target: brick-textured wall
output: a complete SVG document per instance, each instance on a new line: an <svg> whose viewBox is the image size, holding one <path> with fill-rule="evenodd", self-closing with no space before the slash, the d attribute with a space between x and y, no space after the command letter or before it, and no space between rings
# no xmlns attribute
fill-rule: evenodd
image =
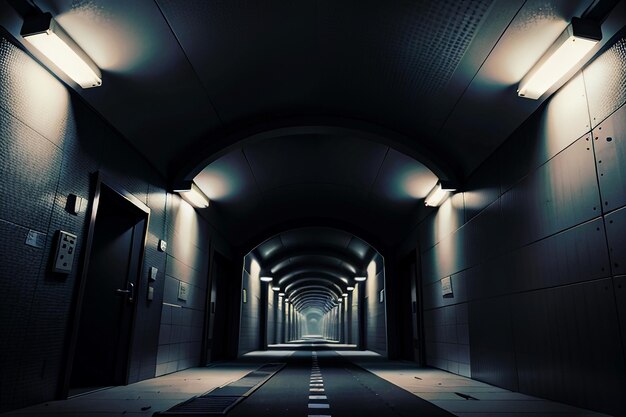
<svg viewBox="0 0 626 417"><path fill-rule="evenodd" d="M626 211L626 87L626 39L620 39L553 96L502 145L471 177L464 191L453 196L419 225L424 303L424 321L428 364L511 389L617 415L626 413L625 323ZM441 278L452 278L453 298L442 297Z"/></svg>
<svg viewBox="0 0 626 417"><path fill-rule="evenodd" d="M130 382L152 377L157 374L198 364L206 288L209 236L216 235L198 215L175 196L167 193L164 180L123 138L46 70L6 39L0 39L0 250L6 261L0 265L0 289L6 299L0 305L0 411L54 399L58 392L65 365L64 356L79 275L83 240L86 234L86 212L72 215L65 211L66 197L71 193L87 199L91 198L91 174L100 170L151 208L143 272L138 290L139 298L131 353ZM61 229L77 234L79 239L73 272L68 276L51 275L48 265L54 232ZM191 289L190 300L174 313L172 308L162 309L162 301L177 302L173 288L177 280L188 282ZM148 270L151 265L158 268L154 301L146 300ZM26 236L31 229L46 235L45 247L40 249L25 245ZM170 241L167 254L157 251L158 239ZM217 239L224 248L223 239Z"/></svg>

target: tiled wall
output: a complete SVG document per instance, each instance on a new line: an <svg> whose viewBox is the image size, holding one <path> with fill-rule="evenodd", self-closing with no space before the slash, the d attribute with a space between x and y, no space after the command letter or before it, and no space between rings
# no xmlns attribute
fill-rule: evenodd
<svg viewBox="0 0 626 417"><path fill-rule="evenodd" d="M626 269L626 170L626 69L626 39L621 39L562 88L514 133L474 174L462 193L457 193L420 224L420 243L424 300L424 318L428 364L504 387L618 415L625 413L626 372L624 354L624 301L626 297L623 274ZM441 279L451 275L454 297L443 298Z"/></svg>
<svg viewBox="0 0 626 417"><path fill-rule="evenodd" d="M7 261L0 264L0 287L4 300L0 305L0 411L54 399L59 389L65 365L64 355L75 298L82 246L87 227L85 210L75 216L65 211L67 194L72 193L84 198L91 198L90 175L100 169L151 209L143 272L138 293L147 294L147 276L150 265L158 268L154 301L139 298L130 368L130 382L152 377L157 374L197 364L205 293L208 235L212 233L194 211L184 208L179 198L167 193L164 180L123 138L46 70L10 42L0 37L0 200L0 251ZM73 272L67 277L48 273L54 232L61 229L77 234L79 244ZM179 303L176 297L178 279L190 283L191 297L187 303ZM24 245L30 229L45 235L45 247L39 248ZM169 242L167 253L159 252L156 245L160 238ZM162 308L162 301L181 304L183 308Z"/></svg>
<svg viewBox="0 0 626 417"><path fill-rule="evenodd" d="M240 329L238 354L240 355L260 349L262 344L261 331L261 295L262 281L260 281L260 268L259 264L253 256L249 254L244 258L244 267L242 279L242 291L246 290L246 302L241 301Z"/></svg>
<svg viewBox="0 0 626 417"><path fill-rule="evenodd" d="M201 346L206 305L208 275L209 243L209 228L206 222L195 213L194 209L177 195L169 195L167 205L168 214L167 219L168 232L167 263L164 280L165 284L159 338L156 374L157 376L196 366L200 363ZM179 290L181 283L186 286L187 300L179 299Z"/></svg>
<svg viewBox="0 0 626 417"><path fill-rule="evenodd" d="M382 355L387 355L386 304L386 294L383 290L383 300L381 303L380 296L381 290L385 289L385 277L383 257L377 254L369 265L367 272L367 279L364 283L365 292L364 290L365 326L365 338L366 348Z"/></svg>

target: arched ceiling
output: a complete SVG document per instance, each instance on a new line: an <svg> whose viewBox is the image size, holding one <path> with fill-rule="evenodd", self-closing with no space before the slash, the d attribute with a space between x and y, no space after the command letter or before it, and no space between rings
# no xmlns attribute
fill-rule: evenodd
<svg viewBox="0 0 626 417"><path fill-rule="evenodd" d="M437 178L465 180L543 101L517 98L516 85L570 21L594 4L595 0L327 0L305 1L270 0L248 1L162 0L13 0L0 2L0 24L21 43L20 30L24 18L34 7L52 14L103 71L103 87L75 91L153 164L172 185L195 178L215 203L202 214L235 246L248 248L271 230L284 230L286 224L343 224L355 230L363 230L387 245L396 244L414 216L420 199Z"/></svg>
<svg viewBox="0 0 626 417"><path fill-rule="evenodd" d="M354 277L366 275L368 265L378 254L377 250L358 237L346 231L327 227L303 227L282 232L257 246L250 254L258 263L264 275L272 276L273 280L271 286L283 293L299 311L315 309L327 311L337 304L342 295L349 292L349 287L354 287L356 283Z"/></svg>

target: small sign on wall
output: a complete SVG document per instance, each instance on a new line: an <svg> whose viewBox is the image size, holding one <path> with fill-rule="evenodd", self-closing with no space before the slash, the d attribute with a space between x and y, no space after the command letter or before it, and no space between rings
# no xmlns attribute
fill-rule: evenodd
<svg viewBox="0 0 626 417"><path fill-rule="evenodd" d="M178 299L183 301L187 301L189 289L188 284L182 281L179 281Z"/></svg>
<svg viewBox="0 0 626 417"><path fill-rule="evenodd" d="M247 303L247 290L244 288L242 292L242 301L243 303Z"/></svg>
<svg viewBox="0 0 626 417"><path fill-rule="evenodd" d="M453 296L453 291L451 279L451 276L446 277L442 278L441 283L442 290L442 294L444 298L452 298Z"/></svg>

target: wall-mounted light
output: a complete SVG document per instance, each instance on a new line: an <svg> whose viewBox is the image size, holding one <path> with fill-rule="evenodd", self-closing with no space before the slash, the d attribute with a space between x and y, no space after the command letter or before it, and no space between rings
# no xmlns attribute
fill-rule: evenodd
<svg viewBox="0 0 626 417"><path fill-rule="evenodd" d="M197 208L205 208L209 207L209 199L200 189L193 181L190 189L186 189L174 190L176 192L186 201L193 206Z"/></svg>
<svg viewBox="0 0 626 417"><path fill-rule="evenodd" d="M366 281L367 277L365 276L360 276L358 277L354 277L355 281L360 282Z"/></svg>
<svg viewBox="0 0 626 417"><path fill-rule="evenodd" d="M571 22L556 40L521 81L518 88L518 96L537 100L541 96L579 63L594 47L602 38L601 26L596 22L573 17Z"/></svg>
<svg viewBox="0 0 626 417"><path fill-rule="evenodd" d="M272 288L273 291L278 292L280 291L280 287L274 286Z"/></svg>
<svg viewBox="0 0 626 417"><path fill-rule="evenodd" d="M285 293L284 292L280 292L279 295L279 297L284 297L285 295Z"/></svg>
<svg viewBox="0 0 626 417"><path fill-rule="evenodd" d="M446 198L450 193L456 190L456 189L450 182L446 181L439 181L426 197L424 202L426 206L433 207L439 206Z"/></svg>
<svg viewBox="0 0 626 417"><path fill-rule="evenodd" d="M348 296L348 294L346 293L342 293L342 297L347 298Z"/></svg>
<svg viewBox="0 0 626 417"><path fill-rule="evenodd" d="M353 291L354 289L354 287L350 286L348 286L347 289L347 291Z"/></svg>
<svg viewBox="0 0 626 417"><path fill-rule="evenodd" d="M271 282L273 279L273 277L265 276L261 276L260 279L261 281L266 282Z"/></svg>
<svg viewBox="0 0 626 417"><path fill-rule="evenodd" d="M21 32L22 37L69 77L83 88L90 88L100 86L102 82L101 74L99 68L54 19L50 13L43 13L25 19Z"/></svg>

